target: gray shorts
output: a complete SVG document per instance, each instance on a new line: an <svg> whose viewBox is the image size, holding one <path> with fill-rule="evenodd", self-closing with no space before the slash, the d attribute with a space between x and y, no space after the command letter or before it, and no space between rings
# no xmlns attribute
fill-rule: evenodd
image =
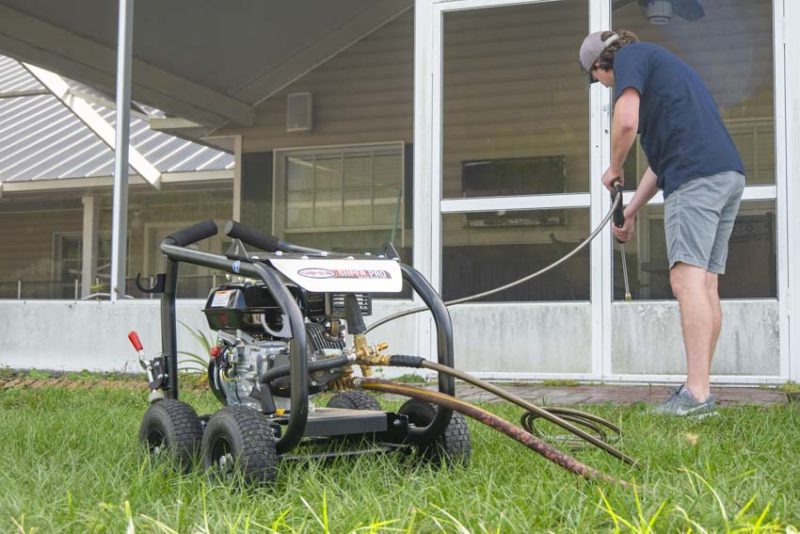
<svg viewBox="0 0 800 534"><path fill-rule="evenodd" d="M691 179L669 195L664 204L664 221L668 259L670 270L678 261L703 268L712 273L724 274L728 250L728 243L739 207L746 177L732 170L713 175Z"/></svg>

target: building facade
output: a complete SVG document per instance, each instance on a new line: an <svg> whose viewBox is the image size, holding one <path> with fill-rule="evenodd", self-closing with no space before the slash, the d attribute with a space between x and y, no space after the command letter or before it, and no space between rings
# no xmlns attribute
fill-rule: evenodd
<svg viewBox="0 0 800 534"><path fill-rule="evenodd" d="M746 165L747 185L732 239L727 274L720 279L724 324L712 373L714 381L732 383L779 383L800 378L800 262L790 252L800 246L799 169L800 109L800 42L786 29L800 25L800 9L792 3L767 0L702 0L703 16L683 18L677 3L585 0L514 1L496 0L394 2L379 21L352 34L351 39L259 95L257 82L231 93L250 104L251 123L214 125L213 139L233 139L239 172L234 180L231 213L235 219L298 244L336 250L373 251L392 240L404 259L425 274L447 301L483 292L540 270L573 249L601 223L611 202L599 179L609 160L610 91L588 84L578 68L577 49L588 31L623 27L670 49L694 67L708 86ZM568 378L588 380L669 381L682 379L684 360L677 306L669 289L663 232L663 200L658 195L638 217L635 239L626 249L633 301L623 299L621 258L607 230L564 264L531 281L489 297L451 308L455 328L457 367L491 378ZM375 330L376 341L388 340L397 352L434 355L435 343L430 318L419 314ZM648 162L638 147L626 161L627 200ZM375 316L414 306L414 296L378 301ZM196 210L194 219L220 218L219 213Z"/></svg>

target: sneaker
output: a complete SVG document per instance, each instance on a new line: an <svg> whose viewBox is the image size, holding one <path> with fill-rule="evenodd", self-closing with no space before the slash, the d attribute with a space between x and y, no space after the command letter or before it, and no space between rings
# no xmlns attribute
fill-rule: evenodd
<svg viewBox="0 0 800 534"><path fill-rule="evenodd" d="M702 418L717 414L714 395L709 395L705 401L701 402L696 400L689 391L684 384L674 391L670 397L665 402L653 409L653 413L667 415L683 417Z"/></svg>

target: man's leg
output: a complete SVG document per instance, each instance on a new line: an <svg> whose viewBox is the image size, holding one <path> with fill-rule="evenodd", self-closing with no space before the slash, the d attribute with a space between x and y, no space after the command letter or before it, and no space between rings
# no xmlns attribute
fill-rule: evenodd
<svg viewBox="0 0 800 534"><path fill-rule="evenodd" d="M673 293L678 300L687 361L687 378L686 387L695 399L702 402L710 395L709 379L712 349L715 345L719 331L718 298L714 301L711 297L707 278L709 273L703 268L681 262L677 262L670 271L670 281Z"/></svg>
<svg viewBox="0 0 800 534"><path fill-rule="evenodd" d="M706 272L706 286L713 311L713 328L711 344L709 354L709 369L715 353L718 338L720 334L722 321L722 315L718 289L718 274L710 272Z"/></svg>

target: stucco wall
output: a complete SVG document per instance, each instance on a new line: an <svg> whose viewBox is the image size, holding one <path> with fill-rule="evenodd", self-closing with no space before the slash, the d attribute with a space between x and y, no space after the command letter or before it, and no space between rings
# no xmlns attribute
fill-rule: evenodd
<svg viewBox="0 0 800 534"><path fill-rule="evenodd" d="M129 330L138 330L148 355L160 353L159 301L154 300L103 302L31 301L0 300L0 367L62 370L139 371L136 356L127 339ZM496 378L534 378L555 373L587 378L591 371L590 307L588 303L541 304L511 304L497 305L477 304L458 306L451 308L455 337L455 363L458 368ZM617 303L613 307L612 367L607 374L622 375L682 375L685 370L677 307L674 302ZM723 303L724 323L712 372L716 376L777 377L780 373L777 302L769 300L754 301L727 301ZM378 328L369 334L370 343L389 342L391 353L431 355L419 350L419 339L416 316L410 316ZM178 319L193 328L207 329L200 300L179 300ZM373 319L410 307L410 302L375 302ZM178 326L179 351L200 352L201 348L184 327ZM384 370L389 377L407 370Z"/></svg>
<svg viewBox="0 0 800 534"><path fill-rule="evenodd" d="M683 344L679 322L679 314L677 301L658 301L654 302L615 303L612 308L612 322L615 334L612 340L612 374L682 374L686 372ZM776 376L780 373L778 309L777 301L765 299L761 300L723 300L723 324L711 371L715 375Z"/></svg>
<svg viewBox="0 0 800 534"><path fill-rule="evenodd" d="M160 305L159 299L109 302L105 301L30 301L0 300L0 366L16 369L41 369L63 371L78 371L82 370L140 372L137 357L127 338L128 331L136 330L141 338L147 357L153 357L161 352ZM201 354L203 348L192 335L189 329L198 329L210 335L202 309L206 301L185 299L177 302L177 319L188 326L178 325L178 350ZM414 331L415 321L412 317L376 329L370 337L374 342L389 340L393 353L413 354L417 352L417 339ZM374 317L381 317L393 313L411 305L391 302L374 304Z"/></svg>

